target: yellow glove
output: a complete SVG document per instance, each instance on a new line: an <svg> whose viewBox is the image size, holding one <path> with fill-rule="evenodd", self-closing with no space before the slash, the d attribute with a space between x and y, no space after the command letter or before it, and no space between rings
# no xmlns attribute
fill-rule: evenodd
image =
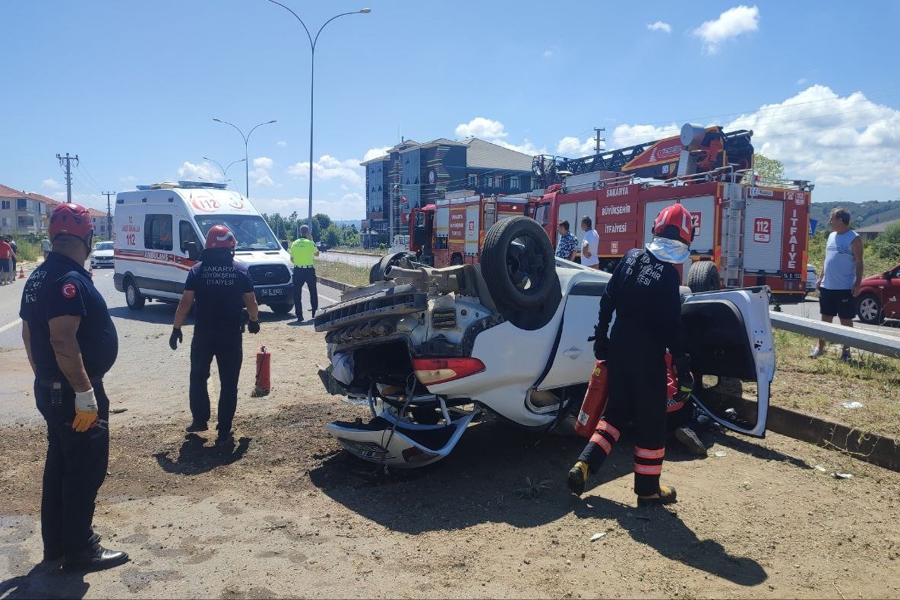
<svg viewBox="0 0 900 600"><path fill-rule="evenodd" d="M95 398L94 391L92 388L84 392L76 392L75 397L75 418L72 423L72 427L75 431L80 433L86 431L93 426L98 417L98 407Z"/></svg>

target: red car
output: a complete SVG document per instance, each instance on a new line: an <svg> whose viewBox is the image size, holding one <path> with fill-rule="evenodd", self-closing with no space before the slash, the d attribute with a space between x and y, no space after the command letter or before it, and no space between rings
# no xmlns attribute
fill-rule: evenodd
<svg viewBox="0 0 900 600"><path fill-rule="evenodd" d="M857 313L862 323L879 324L886 319L900 319L900 263L886 272L862 279L860 293L857 299Z"/></svg>

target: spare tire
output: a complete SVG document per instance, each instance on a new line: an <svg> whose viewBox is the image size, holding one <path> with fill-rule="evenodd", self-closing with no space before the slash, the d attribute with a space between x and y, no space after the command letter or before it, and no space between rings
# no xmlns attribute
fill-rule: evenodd
<svg viewBox="0 0 900 600"><path fill-rule="evenodd" d="M415 262L416 258L414 254L407 252L397 252L399 253L388 254L383 257L380 262L373 265L370 270L369 277L369 282L373 283L384 280L384 274L389 266L398 266L405 257L410 262Z"/></svg>
<svg viewBox="0 0 900 600"><path fill-rule="evenodd" d="M719 274L716 265L711 261L698 261L691 265L688 276L688 286L694 293L718 290L721 287Z"/></svg>
<svg viewBox="0 0 900 600"><path fill-rule="evenodd" d="M515 309L533 309L543 304L558 285L553 248L546 232L535 220L521 215L497 221L485 234L481 260L482 275L493 300L497 305Z"/></svg>

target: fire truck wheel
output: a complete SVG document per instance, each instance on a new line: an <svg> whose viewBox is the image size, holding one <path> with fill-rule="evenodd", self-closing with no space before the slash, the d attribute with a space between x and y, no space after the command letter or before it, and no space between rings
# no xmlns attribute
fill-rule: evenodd
<svg viewBox="0 0 900 600"><path fill-rule="evenodd" d="M497 305L515 310L535 308L544 303L558 284L553 249L546 233L535 220L523 216L515 216L496 222L485 234L481 261L482 273L491 296Z"/></svg>
<svg viewBox="0 0 900 600"><path fill-rule="evenodd" d="M710 261L700 261L692 264L689 271L688 278L688 285L692 292L696 293L720 289L720 279L718 271L714 263Z"/></svg>
<svg viewBox="0 0 900 600"><path fill-rule="evenodd" d="M369 278L370 283L375 283L384 279L384 274L388 267L393 266L399 266L402 260L406 259L411 262L415 262L415 255L407 252L400 252L392 254L388 254L383 257L379 263L377 263L370 269Z"/></svg>

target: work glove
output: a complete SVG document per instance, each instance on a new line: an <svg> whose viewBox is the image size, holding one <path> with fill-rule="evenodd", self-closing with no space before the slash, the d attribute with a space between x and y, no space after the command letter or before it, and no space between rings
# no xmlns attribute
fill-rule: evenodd
<svg viewBox="0 0 900 600"><path fill-rule="evenodd" d="M607 360L609 340L607 336L599 331L599 326L595 326L594 331L595 331L594 335L589 337L587 341L593 341L593 353L596 360Z"/></svg>
<svg viewBox="0 0 900 600"><path fill-rule="evenodd" d="M72 427L75 431L80 433L86 431L93 426L98 417L98 409L93 388L83 392L76 392L75 397L75 418L72 423Z"/></svg>
<svg viewBox="0 0 900 600"><path fill-rule="evenodd" d="M260 330L260 326L258 320L254 321L255 320L251 320L248 324L248 329L249 333L253 334L257 334Z"/></svg>
<svg viewBox="0 0 900 600"><path fill-rule="evenodd" d="M676 360L675 363L677 374L678 389L675 395L675 399L679 402L685 402L690 399L694 385L694 379L690 369L690 357L687 355Z"/></svg>
<svg viewBox="0 0 900 600"><path fill-rule="evenodd" d="M176 351L178 343L183 341L183 336L181 330L174 327L170 336L169 343L171 349Z"/></svg>

